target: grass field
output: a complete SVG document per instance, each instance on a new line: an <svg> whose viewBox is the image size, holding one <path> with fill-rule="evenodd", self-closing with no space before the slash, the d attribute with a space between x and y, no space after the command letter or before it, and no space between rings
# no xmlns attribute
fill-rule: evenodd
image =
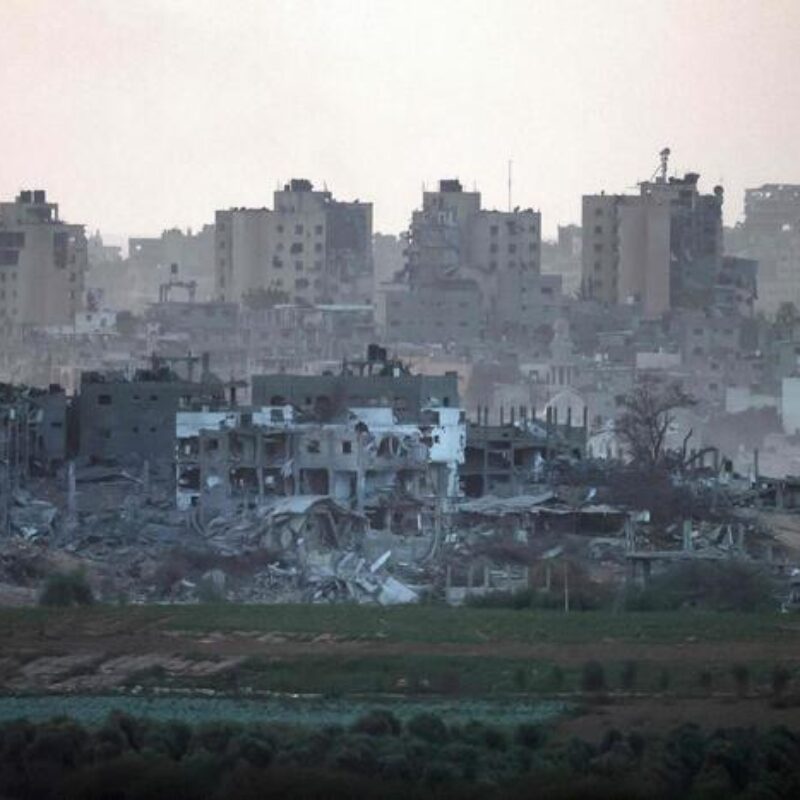
<svg viewBox="0 0 800 800"><path fill-rule="evenodd" d="M355 641L374 641L449 644L521 643L526 644L588 644L610 640L634 644L676 644L690 642L755 642L800 645L800 617L777 614L743 614L683 611L679 612L577 612L569 614L554 611L454 608L435 606L407 606L388 608L353 605L305 605L267 606L218 604L187 606L101 606L78 609L0 609L0 637L13 636L32 630L57 636L65 632L101 636L116 632L177 631L198 635L214 632L227 634L239 631L314 636L325 635Z"/></svg>
<svg viewBox="0 0 800 800"><path fill-rule="evenodd" d="M642 719L674 720L684 707L707 720L750 720L755 712L768 722L798 715L800 705L779 709L773 706L772 673L778 665L790 673L788 692L800 696L800 619L789 615L678 612L630 613L533 611L414 606L391 608L356 606L101 606L79 609L0 609L0 690L8 696L52 696L165 695L270 699L277 695L314 694L342 704L394 700L410 703L475 701L533 703L553 698L583 703L586 662L597 661L603 670L603 693L617 713L629 715L631 706L652 705ZM596 727L611 724L614 716L591 703L586 713Z"/></svg>

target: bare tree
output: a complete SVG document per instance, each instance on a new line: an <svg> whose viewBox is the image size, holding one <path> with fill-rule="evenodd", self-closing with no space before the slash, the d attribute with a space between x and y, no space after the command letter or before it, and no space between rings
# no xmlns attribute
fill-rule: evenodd
<svg viewBox="0 0 800 800"><path fill-rule="evenodd" d="M615 424L615 431L625 446L634 464L651 471L665 465L667 458L667 436L676 418L676 411L693 406L697 402L676 382L669 383L653 377L647 376L640 379L630 392L623 396L619 402L621 409ZM688 435L683 443L684 459Z"/></svg>
<svg viewBox="0 0 800 800"><path fill-rule="evenodd" d="M775 325L776 335L782 339L793 339L795 331L800 321L800 314L794 303L787 301L780 304L775 316Z"/></svg>

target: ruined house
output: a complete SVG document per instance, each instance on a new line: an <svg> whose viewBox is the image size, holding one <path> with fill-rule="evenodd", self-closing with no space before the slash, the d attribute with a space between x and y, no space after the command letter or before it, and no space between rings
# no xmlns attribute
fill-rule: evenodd
<svg viewBox="0 0 800 800"><path fill-rule="evenodd" d="M385 528L385 510L394 498L427 498L444 501L458 494L458 471L466 444L465 415L457 408L423 408L419 422L400 424L388 408L351 408L337 422L321 422L312 418L299 419L290 405L242 409L184 409L176 413L176 500L179 508L201 507L204 515L228 511L239 506L259 505L281 496L306 495L330 496L339 503L360 510L371 510L379 528Z"/></svg>
<svg viewBox="0 0 800 800"><path fill-rule="evenodd" d="M289 404L323 422L332 420L351 407L387 407L392 409L400 422L415 422L423 409L436 406L457 408L459 404L458 381L456 373L432 376L412 374L402 362L388 358L385 348L371 345L364 360L343 362L340 374L308 375L285 374L255 375L252 379L252 401L255 406L277 406Z"/></svg>

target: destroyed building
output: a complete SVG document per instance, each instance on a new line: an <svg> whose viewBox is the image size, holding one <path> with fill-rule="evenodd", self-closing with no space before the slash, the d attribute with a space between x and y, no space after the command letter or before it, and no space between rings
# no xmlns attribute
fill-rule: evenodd
<svg viewBox="0 0 800 800"><path fill-rule="evenodd" d="M310 375L284 374L254 375L252 379L252 404L258 406L279 406L289 404L302 411L311 413L321 421L329 421L349 407L390 407L400 422L412 422L418 420L423 409L431 406L454 407L459 405L458 381L456 373L435 376L412 374L402 362L388 358L386 348L370 347L366 360L344 362L338 374Z"/></svg>
<svg viewBox="0 0 800 800"><path fill-rule="evenodd" d="M390 408L349 408L338 421L321 423L312 418L298 420L291 406L241 409L181 409L176 416L176 500L179 508L201 507L204 516L242 506L265 504L280 496L307 495L331 496L336 502L360 511L372 510L384 529L384 512L395 497L424 498L434 501L456 497L458 490L458 469L463 460L465 441L464 413L457 408L424 408L417 423L398 424Z"/></svg>
<svg viewBox="0 0 800 800"><path fill-rule="evenodd" d="M509 410L510 418L506 422L502 408L499 424L488 424L488 408L480 415L481 419L468 426L464 464L460 471L461 485L464 495L473 498L489 495L512 496L522 493L532 484L545 482L545 464L560 457L579 459L585 454L587 439L587 414L585 406L582 420L568 418L559 426L557 408L548 408L544 420L528 417L528 408L521 407L516 421L514 407Z"/></svg>
<svg viewBox="0 0 800 800"><path fill-rule="evenodd" d="M213 225L205 224L199 232L185 231L175 228L163 231L159 237L135 238L128 239L129 270L131 281L131 301L137 308L149 302L156 302L162 286L172 284L193 285L192 293L199 300L210 300L213 296L213 277L215 230Z"/></svg>

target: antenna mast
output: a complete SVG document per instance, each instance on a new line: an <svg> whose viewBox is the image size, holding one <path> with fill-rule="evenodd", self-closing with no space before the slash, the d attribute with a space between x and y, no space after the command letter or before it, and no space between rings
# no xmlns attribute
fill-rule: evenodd
<svg viewBox="0 0 800 800"><path fill-rule="evenodd" d="M670 149L667 147L660 151L660 183L667 183L668 165L669 157L671 153Z"/></svg>

